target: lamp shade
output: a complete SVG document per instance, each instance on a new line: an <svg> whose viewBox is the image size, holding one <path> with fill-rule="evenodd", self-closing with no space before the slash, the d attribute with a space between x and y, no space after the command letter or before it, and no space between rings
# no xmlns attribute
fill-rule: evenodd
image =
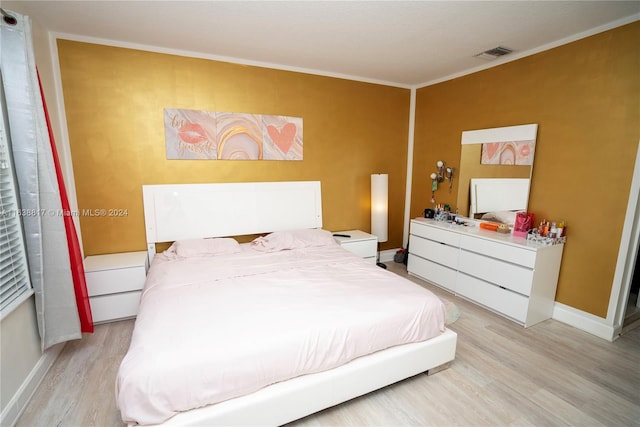
<svg viewBox="0 0 640 427"><path fill-rule="evenodd" d="M377 237L379 242L386 242L388 239L388 174L371 174L371 233Z"/></svg>

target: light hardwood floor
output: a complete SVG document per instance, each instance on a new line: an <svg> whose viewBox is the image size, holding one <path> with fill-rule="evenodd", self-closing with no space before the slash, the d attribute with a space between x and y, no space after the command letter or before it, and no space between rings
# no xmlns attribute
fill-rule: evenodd
<svg viewBox="0 0 640 427"><path fill-rule="evenodd" d="M611 343L556 321L549 320L527 329L417 279L409 277L443 298L456 303L462 315L450 328L459 334L456 358L449 368L432 376L420 375L294 422L289 426L405 426L640 426L640 328L630 331ZM128 347L134 320L98 325L93 334L67 344L19 420L16 426L123 426L114 399L114 380L120 362ZM388 262L389 270L407 276L403 265Z"/></svg>

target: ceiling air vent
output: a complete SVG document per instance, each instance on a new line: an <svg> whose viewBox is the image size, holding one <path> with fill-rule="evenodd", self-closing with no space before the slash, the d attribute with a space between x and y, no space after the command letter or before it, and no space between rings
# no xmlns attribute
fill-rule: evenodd
<svg viewBox="0 0 640 427"><path fill-rule="evenodd" d="M493 48L478 54L474 55L474 57L488 60L492 60L505 55L509 54L513 52L511 49L500 46Z"/></svg>

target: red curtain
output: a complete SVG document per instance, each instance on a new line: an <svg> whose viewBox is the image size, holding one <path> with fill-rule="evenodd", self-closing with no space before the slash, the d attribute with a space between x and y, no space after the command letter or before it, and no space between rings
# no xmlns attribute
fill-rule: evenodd
<svg viewBox="0 0 640 427"><path fill-rule="evenodd" d="M92 316L84 272L83 260L77 235L70 208L65 185L58 157L48 111L40 78L38 73L38 79L50 141L59 189L63 213L63 217L66 231L71 270L82 333L93 333L94 330Z"/></svg>

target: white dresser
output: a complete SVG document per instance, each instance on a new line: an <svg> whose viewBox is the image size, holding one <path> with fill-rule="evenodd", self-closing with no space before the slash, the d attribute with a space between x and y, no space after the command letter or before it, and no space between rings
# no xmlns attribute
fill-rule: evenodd
<svg viewBox="0 0 640 427"><path fill-rule="evenodd" d="M368 261L375 264L377 260L377 237L359 230L348 230L346 231L338 231L333 234L342 234L350 237L338 236L333 236L341 245L345 249L362 257Z"/></svg>
<svg viewBox="0 0 640 427"><path fill-rule="evenodd" d="M132 317L136 315L148 268L147 255L146 251L90 256L86 257L84 263L86 281L94 323L98 323Z"/></svg>
<svg viewBox="0 0 640 427"><path fill-rule="evenodd" d="M426 219L418 218L411 221L408 264L407 269L410 274L424 279L513 320L527 327L551 318L564 244L545 246L528 241L524 238L480 229L476 227L467 227Z"/></svg>

